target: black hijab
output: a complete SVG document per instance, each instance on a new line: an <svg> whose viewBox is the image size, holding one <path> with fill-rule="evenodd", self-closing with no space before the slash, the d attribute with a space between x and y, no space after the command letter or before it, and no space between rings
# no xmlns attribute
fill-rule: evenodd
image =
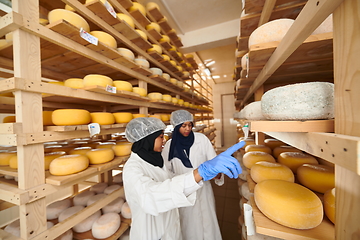
<svg viewBox="0 0 360 240"><path fill-rule="evenodd" d="M180 124L175 127L173 132L172 134L172 138L170 146L169 155L169 161L176 157L180 159L185 167L189 168L193 167L188 156L190 155L190 147L193 145L194 141L194 134L192 130L189 135L189 136L186 137L181 134L179 130L181 128L182 124Z"/></svg>
<svg viewBox="0 0 360 240"><path fill-rule="evenodd" d="M154 151L154 145L155 139L163 133L163 130L160 130L156 132L151 134L140 140L133 143L132 148L132 152L136 153L145 161L153 165L153 166L157 166L161 168L163 167L163 159L161 153L162 152L158 152Z"/></svg>

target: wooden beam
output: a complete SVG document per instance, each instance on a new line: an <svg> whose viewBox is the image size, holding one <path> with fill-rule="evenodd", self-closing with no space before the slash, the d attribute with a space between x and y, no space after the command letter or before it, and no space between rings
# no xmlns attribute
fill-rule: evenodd
<svg viewBox="0 0 360 240"><path fill-rule="evenodd" d="M262 11L261 14L259 21L258 26L259 27L264 24L268 22L270 18L272 12L274 8L276 1L277 0L266 0Z"/></svg>

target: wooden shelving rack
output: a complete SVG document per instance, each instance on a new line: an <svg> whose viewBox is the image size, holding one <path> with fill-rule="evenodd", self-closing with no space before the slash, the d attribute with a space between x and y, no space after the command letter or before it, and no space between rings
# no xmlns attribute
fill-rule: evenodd
<svg viewBox="0 0 360 240"><path fill-rule="evenodd" d="M281 42L260 45L250 49L245 49L245 53L249 50L250 59L249 78L247 79L240 77L247 84L243 86L244 91L236 93L238 110L242 108L251 101L259 101L266 90L274 87L297 82L319 81L320 80L333 82L335 86L335 121L309 121L299 122L277 121L243 121L250 122L251 128L256 134L257 141L261 144L264 139L264 134L282 141L290 145L335 164L336 206L336 225L331 224L325 217L322 230L316 229L311 233L302 234L274 223L262 215L253 204L256 232L284 239L336 239L340 240L358 238L359 234L360 206L360 176L360 163L359 154L360 132L359 124L360 118L360 112L358 107L359 95L354 91L360 79L356 73L360 70L359 66L356 62L357 56L360 51L360 32L359 28L360 6L358 1L354 0L323 1L309 0L303 7L292 26ZM333 32L328 34L310 35L329 14L333 14ZM291 74L287 71L287 67L299 64L300 70ZM310 51L319 53L318 58L303 58ZM317 66L309 71L301 67L301 63ZM270 13L274 10L263 8L263 13ZM264 5L273 1L265 0ZM261 59L255 57L261 55Z"/></svg>

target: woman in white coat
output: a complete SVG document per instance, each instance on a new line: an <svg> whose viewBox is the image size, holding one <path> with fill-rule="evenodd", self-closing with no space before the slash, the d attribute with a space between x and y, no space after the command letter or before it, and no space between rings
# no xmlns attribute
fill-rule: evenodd
<svg viewBox="0 0 360 240"><path fill-rule="evenodd" d="M209 139L203 133L192 132L193 124L193 115L189 112L185 110L178 110L171 113L170 122L174 128L171 139L166 144L162 153L166 166L175 176L191 172L205 162L215 157L216 153ZM214 195L210 181L203 183L203 187L197 190L197 195L195 203L193 206L179 208L182 235L185 240L220 240L222 239L216 213ZM215 179L215 183L219 185L223 185L223 174L221 174L220 179Z"/></svg>
<svg viewBox="0 0 360 240"><path fill-rule="evenodd" d="M196 190L202 187L203 183L213 178L221 172L232 178L237 178L241 170L239 163L231 154L241 148L245 143L241 142L233 146L226 151L192 171L172 178L164 163L161 153L163 141L163 131L166 125L156 118L137 118L130 121L127 125L125 135L128 140L133 143L132 152L123 169L123 180L126 198L131 210L132 216L132 222L130 230L130 240L179 240L184 239L181 234L178 210L177 208L194 205L197 195Z"/></svg>

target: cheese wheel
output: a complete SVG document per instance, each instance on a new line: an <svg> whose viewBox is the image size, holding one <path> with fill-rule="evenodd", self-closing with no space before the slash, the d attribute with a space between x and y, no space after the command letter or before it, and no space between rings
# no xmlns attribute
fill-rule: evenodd
<svg viewBox="0 0 360 240"><path fill-rule="evenodd" d="M49 170L52 175L56 175L60 176L73 174L84 170L89 166L89 160L86 156L82 155L65 155L60 157L56 158L50 163Z"/></svg>
<svg viewBox="0 0 360 240"><path fill-rule="evenodd" d="M83 192L82 192L76 195L73 199L73 205L75 206L79 205L84 206L88 205L87 204L88 199L96 194L94 191L85 191Z"/></svg>
<svg viewBox="0 0 360 240"><path fill-rule="evenodd" d="M81 222L77 224L72 228L74 232L81 233L86 232L92 229L92 226L95 221L99 218L101 217L101 211L99 210L93 214L88 217Z"/></svg>
<svg viewBox="0 0 360 240"><path fill-rule="evenodd" d="M169 121L170 119L169 115L167 114L161 114L160 116L162 121L165 122Z"/></svg>
<svg viewBox="0 0 360 240"><path fill-rule="evenodd" d="M108 148L110 149L117 143L113 142L99 142L97 146L96 147L97 149L102 148Z"/></svg>
<svg viewBox="0 0 360 240"><path fill-rule="evenodd" d="M10 162L11 157L15 156L18 154L15 152L0 152L0 165L4 166L8 166L9 164L9 160Z"/></svg>
<svg viewBox="0 0 360 240"><path fill-rule="evenodd" d="M72 229L69 229L69 230L65 232L53 240L73 240L73 233Z"/></svg>
<svg viewBox="0 0 360 240"><path fill-rule="evenodd" d="M126 81L119 80L115 80L114 82L113 80L113 84L116 88L116 90L127 91L132 92L133 88L132 84L130 82Z"/></svg>
<svg viewBox="0 0 360 240"><path fill-rule="evenodd" d="M14 221L7 225L7 226L3 229L7 232L12 234L13 235L17 237L20 237L20 220L18 219Z"/></svg>
<svg viewBox="0 0 360 240"><path fill-rule="evenodd" d="M125 156L130 155L132 146L132 143L128 142L123 142L125 143L117 143L116 145L112 146L113 152L114 150L115 156L121 157L119 156Z"/></svg>
<svg viewBox="0 0 360 240"><path fill-rule="evenodd" d="M273 156L267 153L258 151L254 151L252 152L248 152L243 155L243 163L246 168L251 169L252 166L256 163L262 161L271 162L275 163L276 162Z"/></svg>
<svg viewBox="0 0 360 240"><path fill-rule="evenodd" d="M145 7L147 11L148 11L152 10L156 8L156 9L160 10L160 9L159 5L153 2L148 2Z"/></svg>
<svg viewBox="0 0 360 240"><path fill-rule="evenodd" d="M121 208L125 201L123 198L119 197L107 205L102 208L102 212L103 214L111 212L118 213L118 215L121 211Z"/></svg>
<svg viewBox="0 0 360 240"><path fill-rule="evenodd" d="M168 61L175 67L176 67L177 63L173 60Z"/></svg>
<svg viewBox="0 0 360 240"><path fill-rule="evenodd" d="M250 198L250 197L254 194L250 192L248 182L245 182L245 183L241 185L241 194L245 199L249 200Z"/></svg>
<svg viewBox="0 0 360 240"><path fill-rule="evenodd" d="M94 113L90 113L91 118L91 122L94 123L98 123L100 125L110 125L115 123L115 119L112 113L104 112L92 112Z"/></svg>
<svg viewBox="0 0 360 240"><path fill-rule="evenodd" d="M146 30L148 30L148 31L153 29L157 31L159 33L161 32L161 28L160 25L155 22L151 22L151 23L145 26Z"/></svg>
<svg viewBox="0 0 360 240"><path fill-rule="evenodd" d="M159 43L163 43L166 42L170 43L170 39L169 36L165 35L160 35L163 36L159 39Z"/></svg>
<svg viewBox="0 0 360 240"><path fill-rule="evenodd" d="M172 101L172 96L167 94L164 94L163 97L163 101L170 102Z"/></svg>
<svg viewBox="0 0 360 240"><path fill-rule="evenodd" d="M16 121L16 116L7 116L3 118L3 123L15 123Z"/></svg>
<svg viewBox="0 0 360 240"><path fill-rule="evenodd" d="M163 72L160 68L152 67L154 68L149 68L149 69L152 73L152 75L157 75L162 76Z"/></svg>
<svg viewBox="0 0 360 240"><path fill-rule="evenodd" d="M135 24L132 18L132 17L129 16L125 14L121 13L117 13L116 16L117 14L117 18L129 25L131 28L135 28Z"/></svg>
<svg viewBox="0 0 360 240"><path fill-rule="evenodd" d="M278 223L287 227L298 229L311 229L318 226L322 222L323 216L323 206L321 201L317 195L310 190L298 184L286 181L272 179L263 181L255 185L254 194L255 203L261 212L266 216L277 223Z"/></svg>
<svg viewBox="0 0 360 240"><path fill-rule="evenodd" d="M115 38L111 35L106 32L102 31L91 31L90 34L99 39L98 40L98 41L114 49L118 48L117 47L117 43Z"/></svg>
<svg viewBox="0 0 360 240"><path fill-rule="evenodd" d="M147 95L151 100L162 100L163 97L161 93L157 92L152 92Z"/></svg>
<svg viewBox="0 0 360 240"><path fill-rule="evenodd" d="M152 44L152 47L146 50L146 51L150 53L151 52L157 52L158 54L162 54L162 50L161 46L160 46L156 44Z"/></svg>
<svg viewBox="0 0 360 240"><path fill-rule="evenodd" d="M284 180L285 181L294 182L295 180L294 174L291 170L291 169L284 165L277 163L271 162L262 161L255 163L251 168L250 175L254 182L258 183L265 180L272 179Z"/></svg>
<svg viewBox="0 0 360 240"><path fill-rule="evenodd" d="M137 2L132 2L133 5L127 10L130 12L130 13L137 10L141 12L145 17L146 15L146 11L145 7L141 4Z"/></svg>
<svg viewBox="0 0 360 240"><path fill-rule="evenodd" d="M117 184L113 184L115 185L108 186L104 191L105 194L111 194L112 192L117 190L121 188L121 186Z"/></svg>
<svg viewBox="0 0 360 240"><path fill-rule="evenodd" d="M64 9L67 10L74 12L76 11L74 8L67 4L66 4Z"/></svg>
<svg viewBox="0 0 360 240"><path fill-rule="evenodd" d="M87 202L86 206L88 206L106 197L108 195L104 193L99 193L99 194L89 197Z"/></svg>
<svg viewBox="0 0 360 240"><path fill-rule="evenodd" d="M245 152L249 152L256 151L265 152L269 154L272 154L272 152L271 148L264 145L263 145L250 144L245 147Z"/></svg>
<svg viewBox="0 0 360 240"><path fill-rule="evenodd" d="M272 155L277 159L281 153L286 152L296 152L301 153L302 151L298 149L291 146L283 145L282 146L276 147L273 149L273 153Z"/></svg>
<svg viewBox="0 0 360 240"><path fill-rule="evenodd" d="M133 87L133 92L138 94L143 97L146 97L147 95L147 90L145 88L137 87Z"/></svg>
<svg viewBox="0 0 360 240"><path fill-rule="evenodd" d="M52 121L52 112L54 111L44 111L42 112L43 120L43 125L46 126L50 126L54 125Z"/></svg>
<svg viewBox="0 0 360 240"><path fill-rule="evenodd" d="M113 113L113 114L115 118L116 123L126 123L130 122L133 118L133 114L128 112L116 112L118 113Z"/></svg>
<svg viewBox="0 0 360 240"><path fill-rule="evenodd" d="M167 73L163 73L162 75L163 79L164 77L166 81L170 81L170 75Z"/></svg>
<svg viewBox="0 0 360 240"><path fill-rule="evenodd" d="M191 73L187 71L183 71L183 76L181 77L185 78L189 78L190 74Z"/></svg>
<svg viewBox="0 0 360 240"><path fill-rule="evenodd" d="M44 163L45 161L44 166L45 170L49 170L51 162L56 158L66 155L66 152L64 151L60 151L58 152L54 152L46 153L44 157Z"/></svg>
<svg viewBox="0 0 360 240"><path fill-rule="evenodd" d="M299 183L312 190L320 193L324 193L329 190L335 187L335 172L334 168L329 166L315 164L317 165L309 164L303 164L297 168L297 178L299 182Z"/></svg>
<svg viewBox="0 0 360 240"><path fill-rule="evenodd" d="M133 114L133 118L147 117L147 115L145 114Z"/></svg>
<svg viewBox="0 0 360 240"><path fill-rule="evenodd" d="M239 141L245 141L245 145L241 148L244 149L247 147L245 146L252 145L256 144L254 139L250 138L245 138L247 139L241 138L239 138Z"/></svg>
<svg viewBox="0 0 360 240"><path fill-rule="evenodd" d="M52 203L50 204L46 207L46 214L47 220L50 220L57 219L61 213L62 212L68 208L71 207L71 200L69 199L64 199Z"/></svg>
<svg viewBox="0 0 360 240"><path fill-rule="evenodd" d="M108 162L114 159L115 155L114 156L114 151L110 148L96 148L98 149L93 149L86 153L87 158L88 157L90 164L100 164Z"/></svg>
<svg viewBox="0 0 360 240"><path fill-rule="evenodd" d="M331 222L335 224L335 203L336 197L335 192L335 188L334 188L327 190L324 194L324 200L323 198L324 203L324 207L325 215L329 218Z"/></svg>
<svg viewBox="0 0 360 240"><path fill-rule="evenodd" d="M282 152L277 159L277 162L282 164L288 167L296 174L298 168L302 165L307 163L308 164L318 164L317 160L312 156L308 154L296 152Z"/></svg>
<svg viewBox="0 0 360 240"><path fill-rule="evenodd" d="M79 212L85 208L84 206L76 205L78 206L73 206L66 209L61 212L58 218L58 221L61 222L65 220L75 214Z"/></svg>
<svg viewBox="0 0 360 240"><path fill-rule="evenodd" d="M179 99L178 102L179 105L183 105L184 104L184 100L183 99Z"/></svg>
<svg viewBox="0 0 360 240"><path fill-rule="evenodd" d="M18 160L17 155L13 155L15 156L11 156L9 160L9 167L14 169L18 169Z"/></svg>
<svg viewBox="0 0 360 240"><path fill-rule="evenodd" d="M105 192L104 191L108 186L108 184L104 182L100 182L102 183L98 183L94 185L91 188L90 186L90 191L92 191L98 194L101 193Z"/></svg>
<svg viewBox="0 0 360 240"><path fill-rule="evenodd" d="M128 202L126 202L122 205L121 212L121 216L127 219L131 219L132 216L130 207L129 206Z"/></svg>
<svg viewBox="0 0 360 240"><path fill-rule="evenodd" d="M80 89L84 88L84 86L83 79L79 78L69 78L64 81L64 86L70 87L76 89Z"/></svg>
<svg viewBox="0 0 360 240"><path fill-rule="evenodd" d="M170 57L166 54L162 54L161 56L162 56L164 61L170 61Z"/></svg>
<svg viewBox="0 0 360 240"><path fill-rule="evenodd" d="M185 102L182 104L186 107L189 107L190 103L189 102Z"/></svg>
<svg viewBox="0 0 360 240"><path fill-rule="evenodd" d="M48 229L54 226L54 223L49 221L47 221L47 229Z"/></svg>
<svg viewBox="0 0 360 240"><path fill-rule="evenodd" d="M134 54L130 49L124 48L117 48L117 50L119 53L119 54L128 59L133 61L135 59L135 55Z"/></svg>
<svg viewBox="0 0 360 240"><path fill-rule="evenodd" d="M90 29L89 25L85 19L76 13L73 12L68 10L62 9L54 9L48 13L48 19L50 24L61 20L62 19L70 23L75 26L79 29L83 28L87 33L88 31L89 33Z"/></svg>
<svg viewBox="0 0 360 240"><path fill-rule="evenodd" d="M135 30L140 36L142 38L145 40L149 39L148 38L146 34L146 32L145 34L142 30L138 29L135 29Z"/></svg>
<svg viewBox="0 0 360 240"><path fill-rule="evenodd" d="M88 86L92 86L96 85L104 87L107 87L107 85L112 86L113 86L113 80L109 77L103 75L95 74L88 74L90 75L86 75L83 79L83 82L85 87Z"/></svg>
<svg viewBox="0 0 360 240"><path fill-rule="evenodd" d="M91 120L90 112L86 110L82 109L58 109L53 111L52 116L52 120L55 125L60 126L79 125L83 125L88 124L92 121Z"/></svg>
<svg viewBox="0 0 360 240"><path fill-rule="evenodd" d="M279 140L275 139L268 138L270 139L265 139L264 142L265 146L267 146L271 148L272 150L276 148L277 147L281 146L286 145L285 143Z"/></svg>
<svg viewBox="0 0 360 240"><path fill-rule="evenodd" d="M4 175L4 178L9 180L14 179L16 178L13 176L8 175Z"/></svg>
<svg viewBox="0 0 360 240"><path fill-rule="evenodd" d="M175 104L177 104L178 100L178 98L174 97L172 97L172 101L171 102Z"/></svg>
<svg viewBox="0 0 360 240"><path fill-rule="evenodd" d="M121 219L119 214L112 212L103 214L100 218L99 218L95 221L92 227L92 234L95 238L100 239L104 239L109 237L113 235L119 228L121 223Z"/></svg>
<svg viewBox="0 0 360 240"><path fill-rule="evenodd" d="M151 67L150 66L150 63L145 59L141 58L137 58L133 61L138 65L142 67L147 68Z"/></svg>
<svg viewBox="0 0 360 240"><path fill-rule="evenodd" d="M176 85L178 80L174 78L170 78L170 82Z"/></svg>
<svg viewBox="0 0 360 240"><path fill-rule="evenodd" d="M181 88L183 88L184 84L182 81L177 81L176 85Z"/></svg>
<svg viewBox="0 0 360 240"><path fill-rule="evenodd" d="M78 147L71 150L69 152L70 155L78 154L79 155L85 155L86 157L86 153L92 149L91 147L87 146L83 147Z"/></svg>

